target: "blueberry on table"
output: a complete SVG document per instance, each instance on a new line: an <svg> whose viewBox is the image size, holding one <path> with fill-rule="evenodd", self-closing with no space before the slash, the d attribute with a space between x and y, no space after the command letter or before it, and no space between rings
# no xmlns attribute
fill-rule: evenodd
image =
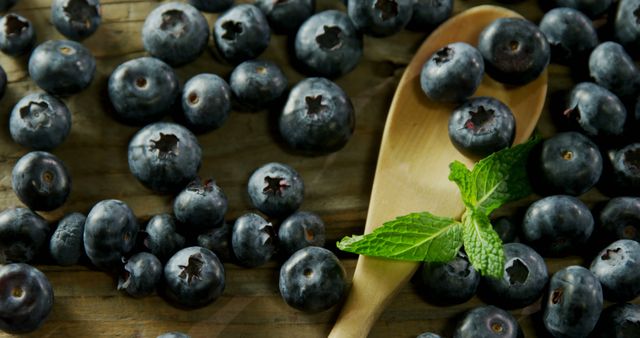
<svg viewBox="0 0 640 338"><path fill-rule="evenodd" d="M0 49L2 52L11 56L17 56L22 55L30 51L36 43L36 34L31 21L21 15L14 13L10 13L0 18Z"/></svg>
<svg viewBox="0 0 640 338"><path fill-rule="evenodd" d="M20 145L37 150L50 150L60 145L67 137L71 130L72 122L72 117L70 112L64 102L52 95L45 93L33 93L27 95L19 100L11 111L9 119L9 131L13 140Z"/></svg>
<svg viewBox="0 0 640 338"><path fill-rule="evenodd" d="M270 61L260 60L247 60L235 67L230 76L229 85L240 105L254 110L265 108L270 104L279 99L287 89L288 85L288 80L278 65Z"/></svg>
<svg viewBox="0 0 640 338"><path fill-rule="evenodd" d="M0 264L15 262L16 263L23 263L31 261L40 251L47 242L50 231L49 225L42 217L29 209L23 208L10 208L0 212Z"/></svg>
<svg viewBox="0 0 640 338"><path fill-rule="evenodd" d="M625 195L640 196L640 143L632 143L610 153L610 169L603 174L603 181L609 186L603 187L607 193L619 196Z"/></svg>
<svg viewBox="0 0 640 338"><path fill-rule="evenodd" d="M218 13L226 10L230 8L233 4L234 0L188 0L189 5L190 4L199 10L205 12L214 13Z"/></svg>
<svg viewBox="0 0 640 338"><path fill-rule="evenodd" d="M540 199L534 202L527 208L522 225L523 241L533 247L538 252L544 255L557 256L574 252L589 239L594 227L594 220L590 210L582 201L575 197L567 195L552 195Z"/></svg>
<svg viewBox="0 0 640 338"><path fill-rule="evenodd" d="M328 10L313 15L304 22L298 30L295 39L294 48L296 60L314 75L332 78L337 78L353 70L359 62L363 53L363 43L361 35L345 13L335 10Z"/></svg>
<svg viewBox="0 0 640 338"><path fill-rule="evenodd" d="M568 266L554 273L549 282L549 290L543 302L544 309L543 316L543 323L547 330L555 337L586 337L593 329L601 313L603 306L602 288L596 277L586 268L579 266Z"/></svg>
<svg viewBox="0 0 640 338"><path fill-rule="evenodd" d="M430 31L439 25L450 17L453 11L453 0L440 0L436 1L430 0L412 0L413 5L412 16L406 27L411 30L418 31Z"/></svg>
<svg viewBox="0 0 640 338"><path fill-rule="evenodd" d="M299 208L303 201L304 189L304 183L300 175L290 166L285 164L274 162L266 164L255 170L249 178L248 187L248 193L253 206L268 216L277 217L287 216Z"/></svg>
<svg viewBox="0 0 640 338"><path fill-rule="evenodd" d="M550 47L545 36L536 25L527 19L519 18L500 18L495 20L482 31L478 39L478 48L485 61L485 69L488 75L496 80L507 84L522 85L530 82L537 78L546 68L550 60Z"/></svg>
<svg viewBox="0 0 640 338"><path fill-rule="evenodd" d="M269 261L276 251L275 236L272 224L257 214L253 213L247 213L239 217L235 222L233 226L231 238L231 245L234 256L240 264L246 267L257 267L262 265Z"/></svg>
<svg viewBox="0 0 640 338"><path fill-rule="evenodd" d="M143 125L161 119L169 110L180 94L179 82L176 74L170 66L161 60L153 57L141 57L124 62L113 71L108 80L108 88L109 98L115 110L116 118L128 124Z"/></svg>
<svg viewBox="0 0 640 338"><path fill-rule="evenodd" d="M626 239L621 239L612 243L602 250L591 262L590 269L602 285L603 293L605 299L618 302L630 301L640 295L640 243L634 240Z"/></svg>
<svg viewBox="0 0 640 338"><path fill-rule="evenodd" d="M275 32L282 33L295 33L301 24L312 15L314 14L316 0L287 0L283 1L263 0L256 0L255 5L263 11L271 27Z"/></svg>
<svg viewBox="0 0 640 338"><path fill-rule="evenodd" d="M612 305L603 310L593 331L590 337L595 338L611 338L640 337L640 304L622 303L619 303Z"/></svg>
<svg viewBox="0 0 640 338"><path fill-rule="evenodd" d="M580 11L590 17L595 18L606 12L612 4L614 0L555 0L556 5L559 7L567 7L576 9Z"/></svg>
<svg viewBox="0 0 640 338"><path fill-rule="evenodd" d="M540 154L533 155L533 159L537 161L537 168L533 168L533 175L540 175L534 178L542 181L544 186L549 192L559 194L580 195L588 191L598 182L603 171L603 161L602 156L596 144L584 135L577 132L561 132L543 141Z"/></svg>
<svg viewBox="0 0 640 338"><path fill-rule="evenodd" d="M421 87L425 94L432 100L442 102L459 102L473 95L480 84L484 73L484 63L483 58L479 51L474 47L464 42L455 42L447 45L439 49L426 61L421 70L420 81Z"/></svg>
<svg viewBox="0 0 640 338"><path fill-rule="evenodd" d="M18 198L31 209L39 211L50 211L62 206L67 199L71 190L71 178L63 161L54 155L50 153L42 151L33 151L22 156L15 165L12 172L12 187Z"/></svg>
<svg viewBox="0 0 640 338"><path fill-rule="evenodd" d="M295 85L290 92L279 119L279 128L280 134L287 144L296 151L313 155L325 154L337 151L344 147L351 137L355 127L355 113L353 105L348 95L336 83L324 78L306 78Z"/></svg>
<svg viewBox="0 0 640 338"><path fill-rule="evenodd" d="M568 107L563 114L566 118L576 122L580 129L586 134L593 137L600 136L618 136L623 133L627 114L626 108L617 96L608 90L594 83L588 82L583 82L574 86L569 96L568 103Z"/></svg>
<svg viewBox="0 0 640 338"><path fill-rule="evenodd" d="M180 192L174 200L173 211L177 221L181 223L181 230L188 232L199 233L212 229L223 221L228 208L228 203L227 198L222 189L211 179L202 182L199 178L188 184L186 188Z"/></svg>
<svg viewBox="0 0 640 338"><path fill-rule="evenodd" d="M218 17L213 28L213 35L217 49L223 59L230 63L235 64L258 57L269 45L271 32L267 19L261 10L255 6L250 4L241 4L231 8Z"/></svg>
<svg viewBox="0 0 640 338"><path fill-rule="evenodd" d="M124 266L118 282L118 290L123 290L131 296L136 298L143 297L150 295L155 291L161 280L163 272L163 265L157 257L150 253L144 252L140 252L129 258Z"/></svg>
<svg viewBox="0 0 640 338"><path fill-rule="evenodd" d="M322 247L310 246L296 252L281 266L279 276L279 288L281 296L288 305L303 312L315 313L327 310L340 302L346 293L347 287L346 272L339 259L330 251Z"/></svg>
<svg viewBox="0 0 640 338"><path fill-rule="evenodd" d="M278 230L279 248L285 255L289 256L300 249L309 246L317 246L322 247L325 242L325 225L320 216L312 212L304 211L299 211L292 214L281 223Z"/></svg>
<svg viewBox="0 0 640 338"><path fill-rule="evenodd" d="M198 235L197 240L198 245L208 249L215 253L222 262L230 262L234 259L231 244L231 239L233 224L231 223L224 222L219 226L214 228L207 232Z"/></svg>
<svg viewBox="0 0 640 338"><path fill-rule="evenodd" d="M180 332L167 332L155 337L158 338L190 338L192 337L188 335Z"/></svg>
<svg viewBox="0 0 640 338"><path fill-rule="evenodd" d="M18 2L18 0L0 0L0 10L4 11L10 8Z"/></svg>
<svg viewBox="0 0 640 338"><path fill-rule="evenodd" d="M467 312L461 321L457 325L453 337L456 338L496 338L500 337L511 338L523 338L524 336L517 320L508 312L492 305L486 305L473 308Z"/></svg>
<svg viewBox="0 0 640 338"><path fill-rule="evenodd" d="M419 291L425 298L428 301L435 304L444 306L464 303L474 296L480 281L480 274L473 267L465 254L459 252L454 259L446 263L434 262L424 262L420 271L419 287Z"/></svg>
<svg viewBox="0 0 640 338"><path fill-rule="evenodd" d="M208 249L195 246L182 249L172 256L166 264L164 268L164 279L166 287L167 295L172 301L179 305L191 308L204 306L212 302L221 296L225 288L225 272L224 267L216 255Z"/></svg>
<svg viewBox="0 0 640 338"><path fill-rule="evenodd" d="M85 252L92 263L97 267L104 270L115 270L120 268L122 263L122 258L132 250L135 244L139 228L136 218L129 206L123 202L115 199L101 201L94 205L87 216L83 237Z"/></svg>
<svg viewBox="0 0 640 338"><path fill-rule="evenodd" d="M358 1L350 1L347 5L347 12L357 29L366 34L378 37L384 37L392 35L403 29L411 19L413 12L413 0L360 0Z"/></svg>
<svg viewBox="0 0 640 338"><path fill-rule="evenodd" d="M566 7L553 9L544 14L539 24L539 28L545 36L550 46L552 61L564 64L568 64L585 61L591 52L598 44L598 36L591 20L581 12L575 9Z"/></svg>
<svg viewBox="0 0 640 338"><path fill-rule="evenodd" d="M608 240L614 241L620 239L630 239L640 242L640 197L630 197L623 196L612 198L605 204L599 214L599 229L601 234Z"/></svg>
<svg viewBox="0 0 640 338"><path fill-rule="evenodd" d="M16 263L0 266L0 331L10 334L24 334L32 332L36 330L44 323L51 311L54 300L54 291L47 277L39 270L29 265L21 263Z"/></svg>
<svg viewBox="0 0 640 338"><path fill-rule="evenodd" d="M631 98L635 99L640 90L640 71L634 61L620 44L612 41L607 41L598 45L591 53L589 57L589 72L591 76L597 84L609 90L616 95L623 101Z"/></svg>
<svg viewBox="0 0 640 338"><path fill-rule="evenodd" d="M68 38L74 40L82 40L92 35L98 28L101 22L101 9L99 0L53 0L51 4L51 20L56 29L62 34Z"/></svg>
<svg viewBox="0 0 640 338"><path fill-rule="evenodd" d="M636 0L620 0L614 18L614 39L623 45L628 50L632 52L638 52L640 49L640 24L638 21L638 9L640 9L640 1Z"/></svg>
<svg viewBox="0 0 640 338"><path fill-rule="evenodd" d="M175 2L169 2L160 5L150 12L146 18L142 28L142 39L145 50L152 56L160 59L173 66L178 66L194 61L203 52L206 47L209 36L209 27L206 19L193 5Z"/></svg>
<svg viewBox="0 0 640 338"><path fill-rule="evenodd" d="M515 136L515 118L509 107L495 98L489 97L472 97L454 109L449 119L448 130L450 139L456 149L467 156L482 158L492 153L511 146Z"/></svg>
<svg viewBox="0 0 640 338"><path fill-rule="evenodd" d="M181 249L185 247L185 238L180 234L177 231L173 216L166 213L153 216L148 222L145 229L146 237L144 240L144 245L149 249L152 254L164 262Z"/></svg>
<svg viewBox="0 0 640 338"><path fill-rule="evenodd" d="M42 89L52 94L65 96L77 93L88 87L93 79L96 68L96 61L90 50L82 44L75 41L65 40L49 40L37 46L31 54L28 64L28 72L33 81Z"/></svg>
<svg viewBox="0 0 640 338"><path fill-rule="evenodd" d="M425 332L420 334L415 338L443 338L439 335L434 333L429 332Z"/></svg>
<svg viewBox="0 0 640 338"><path fill-rule="evenodd" d="M181 99L184 116L185 124L189 129L195 132L206 132L220 128L227 120L231 111L231 90L226 81L217 75L204 73L196 75L187 81L184 86Z"/></svg>
<svg viewBox="0 0 640 338"><path fill-rule="evenodd" d="M58 265L65 266L70 266L78 263L80 259L84 254L83 234L86 216L78 212L74 212L66 215L59 221L56 229L51 237L49 244L49 251L51 256Z"/></svg>
<svg viewBox="0 0 640 338"><path fill-rule="evenodd" d="M503 243L508 243L515 242L517 237L520 226L519 224L516 224L515 220L511 217L505 216L501 216L491 220L491 223L493 228L499 236Z"/></svg>
<svg viewBox="0 0 640 338"><path fill-rule="evenodd" d="M137 132L130 141L128 148L128 160L130 171L144 186L158 193L175 193L181 190L190 182L195 179L202 160L202 150L194 134L184 127L174 123L166 122L158 122L148 125Z"/></svg>
<svg viewBox="0 0 640 338"><path fill-rule="evenodd" d="M483 277L480 288L482 293L485 295L488 302L495 303L504 308L521 308L531 304L541 297L548 280L548 273L546 265L543 258L534 250L529 246L519 243L508 243L503 246L505 258L504 272L502 278L498 279L494 279L489 277Z"/></svg>

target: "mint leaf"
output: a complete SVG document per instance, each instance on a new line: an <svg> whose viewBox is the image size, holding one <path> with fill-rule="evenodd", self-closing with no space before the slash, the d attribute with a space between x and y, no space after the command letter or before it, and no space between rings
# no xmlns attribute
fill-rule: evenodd
<svg viewBox="0 0 640 338"><path fill-rule="evenodd" d="M473 210L467 210L463 216L463 223L464 227L463 234L463 239L466 252L473 267L483 275L495 278L502 278L504 271L505 258L501 240L499 236L493 228L487 215Z"/></svg>
<svg viewBox="0 0 640 338"><path fill-rule="evenodd" d="M457 162L452 163L449 179L457 184L461 191L462 198L467 208L471 207L487 215L505 203L525 197L532 193L526 170L528 156L532 148L539 142L540 138L535 137L525 143L501 150L488 156L477 163L472 170L465 175L463 170L464 164Z"/></svg>
<svg viewBox="0 0 640 338"><path fill-rule="evenodd" d="M409 214L385 223L368 235L356 235L344 238L336 244L341 250L363 255L381 257L392 259L414 261L424 261L447 262L454 258L462 244L462 224L451 218L435 216L427 212Z"/></svg>

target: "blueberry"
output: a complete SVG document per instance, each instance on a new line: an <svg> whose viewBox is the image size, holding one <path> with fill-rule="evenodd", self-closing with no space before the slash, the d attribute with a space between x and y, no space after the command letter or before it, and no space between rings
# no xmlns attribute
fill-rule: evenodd
<svg viewBox="0 0 640 338"><path fill-rule="evenodd" d="M47 277L39 270L29 265L20 263L0 266L0 330L10 334L23 334L32 332L38 329L48 317L53 306L54 298L54 291Z"/></svg>
<svg viewBox="0 0 640 338"><path fill-rule="evenodd" d="M40 251L43 247L48 239L50 229L46 221L40 216L29 209L23 208L10 208L0 212L0 264L15 262L19 263L31 261Z"/></svg>
<svg viewBox="0 0 640 338"><path fill-rule="evenodd" d="M197 179L190 183L187 187L178 194L174 201L173 207L173 211L176 218L182 225L183 230L200 233L211 229L223 221L228 208L228 203L227 198L222 189L211 179L204 181Z"/></svg>
<svg viewBox="0 0 640 338"><path fill-rule="evenodd" d="M304 183L301 177L291 166L280 163L272 162L266 164L255 170L249 178L248 187L248 192L252 205L265 214L272 217L286 216L297 210L303 201L304 189Z"/></svg>
<svg viewBox="0 0 640 338"><path fill-rule="evenodd" d="M604 297L609 300L618 302L631 301L640 294L640 243L634 240L622 239L612 243L600 252L592 261L590 267L591 272L597 277L602 286Z"/></svg>
<svg viewBox="0 0 640 338"><path fill-rule="evenodd" d="M540 199L532 203L528 208L523 219L522 230L523 240L533 246L536 251L544 255L562 255L574 251L588 240L594 228L594 221L590 210L582 201L572 196L564 195L552 195Z"/></svg>
<svg viewBox="0 0 640 338"><path fill-rule="evenodd" d="M420 273L419 286L419 290L426 300L437 305L451 305L464 303L472 298L475 294L480 281L480 274L473 267L465 254L459 252L454 259L446 263L432 262L427 262L423 263Z"/></svg>
<svg viewBox="0 0 640 338"><path fill-rule="evenodd" d="M142 28L142 37L144 48L152 56L160 59L174 66L182 65L194 61L203 52L206 47L209 36L209 27L206 18L192 5L175 2L168 2L160 5L148 14Z"/></svg>
<svg viewBox="0 0 640 338"><path fill-rule="evenodd" d="M620 0L617 8L614 20L614 38L628 50L634 52L638 52L640 49L640 24L638 21L638 14L640 14L640 1L636 0Z"/></svg>
<svg viewBox="0 0 640 338"><path fill-rule="evenodd" d="M187 127L196 132L205 132L220 128L227 120L231 111L231 89L225 80L214 74L198 74L190 79L185 85L182 92L182 106Z"/></svg>
<svg viewBox="0 0 640 338"><path fill-rule="evenodd" d="M519 18L501 18L495 20L481 32L478 41L478 48L484 59L486 73L496 80L507 84L520 85L533 81L546 69L550 59L550 48L544 34L530 20Z"/></svg>
<svg viewBox="0 0 640 338"><path fill-rule="evenodd" d="M145 252L140 252L129 258L124 266L122 274L119 278L117 290L123 290L132 297L142 297L150 295L155 291L161 280L163 270L163 266L158 258L152 254Z"/></svg>
<svg viewBox="0 0 640 338"><path fill-rule="evenodd" d="M192 337L188 335L180 332L167 332L155 337L158 338L190 338Z"/></svg>
<svg viewBox="0 0 640 338"><path fill-rule="evenodd" d="M575 62L581 62L586 59L591 52L598 44L598 36L591 20L581 12L572 8L555 8L544 14L539 24L539 28L545 36L550 46L551 54L551 60L560 63L569 65Z"/></svg>
<svg viewBox="0 0 640 338"><path fill-rule="evenodd" d="M139 226L135 217L131 209L122 201L112 199L101 201L94 205L87 216L83 237L85 252L92 263L97 267L104 270L114 270L120 268L124 256L132 250L135 244Z"/></svg>
<svg viewBox="0 0 640 338"><path fill-rule="evenodd" d="M19 0L0 0L0 10L4 11L10 8L15 5L18 1Z"/></svg>
<svg viewBox="0 0 640 338"><path fill-rule="evenodd" d="M621 45L612 41L607 41L598 45L591 53L589 59L589 72L591 76L597 84L609 90L618 96L622 101L636 96L640 90L640 72L633 60L627 53Z"/></svg>
<svg viewBox="0 0 640 338"><path fill-rule="evenodd" d="M583 82L574 86L569 96L568 109L564 111L564 116L569 119L576 121L582 131L586 134L593 137L598 136L616 136L622 134L627 115L626 108L616 95L603 87L593 83L587 82Z"/></svg>
<svg viewBox="0 0 640 338"><path fill-rule="evenodd" d="M443 338L439 335L434 333L428 332L424 332L417 336L416 338Z"/></svg>
<svg viewBox="0 0 640 338"><path fill-rule="evenodd" d="M320 247L310 246L299 250L295 253L281 266L279 276L279 288L281 296L288 305L298 310L311 313L325 311L341 301L347 290L346 272L340 261L331 251Z"/></svg>
<svg viewBox="0 0 640 338"><path fill-rule="evenodd" d="M518 232L520 226L516 224L513 218L506 216L501 216L496 218L491 221L493 228L499 236L503 243L510 243L516 241Z"/></svg>
<svg viewBox="0 0 640 338"><path fill-rule="evenodd" d="M608 8L613 4L613 0L555 0L557 7L567 7L576 9L587 15L592 18L595 18L606 12Z"/></svg>
<svg viewBox="0 0 640 338"><path fill-rule="evenodd" d="M607 240L630 239L640 242L640 197L616 197L609 200L600 211L599 216L600 229Z"/></svg>
<svg viewBox="0 0 640 338"><path fill-rule="evenodd" d="M325 225L321 218L316 214L312 212L303 211L299 211L292 214L281 223L278 230L279 247L288 257L300 249L309 246L323 246L325 242Z"/></svg>
<svg viewBox="0 0 640 338"><path fill-rule="evenodd" d="M421 87L425 94L431 99L435 101L446 102L454 102L461 101L472 95L476 90L480 84L484 73L484 62L481 54L476 48L464 42L457 42L446 45L435 52L422 67L420 78Z"/></svg>
<svg viewBox="0 0 640 338"><path fill-rule="evenodd" d="M579 266L568 266L554 273L549 282L549 290L542 304L546 303L543 315L543 323L547 330L555 337L586 337L593 329L600 315L603 305L602 289L596 277L586 268Z"/></svg>
<svg viewBox="0 0 640 338"><path fill-rule="evenodd" d="M528 246L520 243L509 243L504 245L505 263L503 277L499 279L495 279L487 277L482 278L481 290L490 302L494 302L504 308L520 308L531 304L541 297L548 280L548 272L543 258L534 250Z"/></svg>
<svg viewBox="0 0 640 338"><path fill-rule="evenodd" d="M640 143L631 143L618 150L613 151L610 156L611 169L605 173L606 177L602 180L610 185L606 188L608 192L617 195L631 195L636 196L640 195L639 188L640 190Z"/></svg>
<svg viewBox="0 0 640 338"><path fill-rule="evenodd" d="M113 71L108 80L108 91L110 100L115 110L115 116L125 123L139 125L144 124L161 119L169 110L180 94L180 90L177 75L169 65L159 59L150 57L141 57L124 62Z"/></svg>
<svg viewBox="0 0 640 338"><path fill-rule="evenodd" d="M275 253L274 232L272 224L268 222L260 216L254 213L248 213L239 217L235 222L232 230L231 245L234 254L240 264L247 267L255 267L260 266L268 262Z"/></svg>
<svg viewBox="0 0 640 338"><path fill-rule="evenodd" d="M36 37L35 30L30 20L16 13L10 13L0 18L0 50L6 54L13 56L17 56L25 54L32 49L36 42Z"/></svg>
<svg viewBox="0 0 640 338"><path fill-rule="evenodd" d="M412 0L413 5L412 16L406 27L409 29L416 31L429 31L433 29L449 18L452 15L454 0Z"/></svg>
<svg viewBox="0 0 640 338"><path fill-rule="evenodd" d="M164 278L167 289L167 294L170 299L179 305L192 308L204 306L219 298L225 288L225 272L224 267L216 255L209 250L201 247L194 246L182 249L170 258L164 268Z"/></svg>
<svg viewBox="0 0 640 338"><path fill-rule="evenodd" d="M148 125L137 132L130 141L128 148L128 160L130 171L146 187L156 192L163 193L177 192L181 190L190 182L196 178L202 157L202 151L196 137L187 129L179 125L168 122L157 122Z"/></svg>
<svg viewBox="0 0 640 338"><path fill-rule="evenodd" d="M199 10L205 12L216 13L221 12L226 10L232 6L234 1L232 0L188 0L189 5L190 4Z"/></svg>
<svg viewBox="0 0 640 338"><path fill-rule="evenodd" d="M83 235L86 216L78 212L74 212L66 215L59 221L56 229L50 239L49 248L50 253L56 263L62 266L70 266L78 263L80 259L84 254Z"/></svg>
<svg viewBox="0 0 640 338"><path fill-rule="evenodd" d="M18 198L31 209L41 211L50 211L62 206L67 199L71 190L71 178L62 160L50 153L42 151L33 151L21 157L15 165L12 172L12 187Z"/></svg>
<svg viewBox="0 0 640 338"><path fill-rule="evenodd" d="M39 87L48 92L55 95L70 95L79 92L88 87L94 76L96 68L96 61L90 50L86 47L78 42L66 40L49 40L37 46L31 54L28 64L28 71L31 78Z"/></svg>
<svg viewBox="0 0 640 338"><path fill-rule="evenodd" d="M407 25L413 14L413 0L361 0L357 1L350 1L347 5L348 15L353 22L357 29L367 34L379 37L383 37L392 35L400 31Z"/></svg>
<svg viewBox="0 0 640 338"><path fill-rule="evenodd" d="M23 146L38 150L50 150L60 145L66 138L70 132L72 124L72 117L70 112L65 103L54 96L46 93L33 93L25 96L14 106L10 114L9 121L9 129L12 139L17 143Z"/></svg>
<svg viewBox="0 0 640 338"><path fill-rule="evenodd" d="M335 10L328 10L313 15L304 22L298 30L295 38L294 49L296 58L307 70L316 75L325 77L336 78L349 72L356 67L363 54L363 46L362 37L346 14Z"/></svg>
<svg viewBox="0 0 640 338"><path fill-rule="evenodd" d="M495 98L489 97L473 97L463 103L455 109L449 119L448 127L449 137L454 146L462 153L468 156L477 157L484 157L494 152L511 146L515 136L515 118L509 107Z"/></svg>
<svg viewBox="0 0 640 338"><path fill-rule="evenodd" d="M298 83L290 92L279 119L279 128L280 134L287 144L292 148L303 153L312 154L324 154L337 151L345 146L351 137L355 127L355 113L353 105L348 95L336 83L324 78L306 78Z"/></svg>
<svg viewBox="0 0 640 338"><path fill-rule="evenodd" d="M237 64L257 57L269 46L271 32L266 18L262 11L253 5L247 4L242 4L233 7L219 16L215 23L213 33L216 46L223 59L230 63Z"/></svg>
<svg viewBox="0 0 640 338"><path fill-rule="evenodd" d="M144 241L144 245L150 250L152 254L159 258L161 261L165 261L171 257L176 252L185 247L185 238L176 231L174 219L170 214L160 214L152 217L147 223L145 231L147 235Z"/></svg>
<svg viewBox="0 0 640 338"><path fill-rule="evenodd" d="M286 0L282 1L264 0L256 0L255 5L263 11L271 27L275 32L286 33L295 33L301 24L312 15L314 14L315 8L315 0Z"/></svg>
<svg viewBox="0 0 640 338"><path fill-rule="evenodd" d="M640 337L640 304L622 303L617 303L603 310L597 323L590 337L595 338L609 338Z"/></svg>
<svg viewBox="0 0 640 338"><path fill-rule="evenodd" d="M259 109L264 108L281 97L288 86L288 80L278 65L270 61L256 60L250 60L242 63L235 67L230 76L229 84L232 91L240 104L250 109Z"/></svg>
<svg viewBox="0 0 640 338"><path fill-rule="evenodd" d="M198 245L214 252L222 262L231 262L233 259L233 254L231 246L231 239L233 224L224 222L219 226L214 228L207 232L198 235L197 240Z"/></svg>
<svg viewBox="0 0 640 338"><path fill-rule="evenodd" d="M551 193L567 194L577 196L589 191L598 181L603 171L603 159L596 144L581 133L575 132L561 132L543 141L539 155L535 153L531 158L538 161L538 167L533 170L538 179L542 181L545 188Z"/></svg>
<svg viewBox="0 0 640 338"><path fill-rule="evenodd" d="M488 338L499 337L520 338L524 337L521 329L516 319L508 312L492 305L481 306L476 307L466 313L462 320L457 325L453 337L456 338Z"/></svg>
<svg viewBox="0 0 640 338"><path fill-rule="evenodd" d="M53 0L51 4L51 20L56 29L62 34L68 38L74 40L82 40L92 35L98 28L101 22L101 9L99 0Z"/></svg>

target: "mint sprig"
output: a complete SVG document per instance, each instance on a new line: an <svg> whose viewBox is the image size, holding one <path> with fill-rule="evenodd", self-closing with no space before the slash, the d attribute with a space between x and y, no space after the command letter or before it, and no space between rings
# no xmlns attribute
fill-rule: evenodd
<svg viewBox="0 0 640 338"><path fill-rule="evenodd" d="M480 161L470 171L462 162L455 161L450 164L449 180L456 183L460 190L462 199L466 209L459 222L452 218L436 216L428 212L412 213L387 222L369 234L346 237L337 243L338 248L344 251L365 255L399 260L416 261L445 262L453 259L463 244L471 264L483 275L501 279L504 272L504 253L501 240L490 223L489 216L491 212L505 203L523 198L530 194L532 190L526 175L526 164L529 152L541 140L538 136L525 143L493 153Z"/></svg>

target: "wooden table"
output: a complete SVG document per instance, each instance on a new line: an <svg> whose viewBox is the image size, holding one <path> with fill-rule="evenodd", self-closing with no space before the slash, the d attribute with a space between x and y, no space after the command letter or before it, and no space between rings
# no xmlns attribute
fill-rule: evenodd
<svg viewBox="0 0 640 338"><path fill-rule="evenodd" d="M356 109L357 121L354 136L343 150L325 156L307 157L292 154L277 138L271 112L263 111L254 113L234 112L220 130L198 136L203 148L202 176L213 177L228 196L230 208L226 218L231 221L251 209L246 191L246 183L251 172L262 164L272 161L288 163L299 171L307 185L302 209L319 213L327 224L327 247L336 251L335 241L347 235L362 232L380 140L388 107L403 69L427 34L404 31L392 37L381 39L364 37L365 54L357 69L336 81L350 96ZM117 291L114 277L86 266L62 267L38 264L53 284L56 299L53 311L43 327L29 337L152 337L170 330L182 331L196 337L322 337L327 335L338 312L338 307L319 314L305 314L288 307L280 298L277 285L278 264L272 262L263 267L248 269L226 263L227 287L222 297L207 307L189 311L176 309L157 296L133 299ZM98 68L92 85L83 92L65 99L73 114L73 128L67 140L53 152L67 163L73 180L72 194L61 209L41 214L53 222L72 210L86 213L98 201L109 198L121 199L130 205L142 223L154 214L171 211L173 197L154 195L135 180L128 170L126 155L127 143L137 128L120 124L110 117L106 86L111 71L122 62L145 54L139 34L144 18L161 1L141 0L102 0L103 23L95 34L84 42L97 58ZM452 334L456 318L466 310L483 303L477 298L459 306L439 307L428 304L419 297L412 285L407 285L399 294L374 327L371 337L414 337L424 331L438 332L446 336ZM0 138L0 209L21 205L11 189L10 174L16 160L28 151L12 142L8 132L8 114L13 106L25 93L39 90L28 77L27 57L11 58L0 54L0 62L7 72L10 83L1 101ZM39 43L49 39L63 38L50 23L49 0L21 0L12 10L30 19L35 26ZM232 68L215 57L211 40L208 50L193 63L176 69L182 83L198 73L211 72L227 78ZM277 62L284 70L292 85L304 77L291 67L284 36L273 36L269 49L260 57ZM544 336L540 320L540 302L513 312L528 336ZM550 93L565 91L572 86L568 68L553 65L549 69ZM537 23L542 15L535 0L509 6ZM580 257L547 260L551 272L566 265L584 263ZM554 132L547 108L538 127L545 137ZM456 0L455 12L480 4L494 1ZM345 10L340 0L318 1L318 9L336 8ZM356 257L339 253L349 274L353 273ZM582 198L591 204L604 198L592 191ZM532 198L507 207L502 211L507 212L530 203ZM217 15L208 15L211 26Z"/></svg>

